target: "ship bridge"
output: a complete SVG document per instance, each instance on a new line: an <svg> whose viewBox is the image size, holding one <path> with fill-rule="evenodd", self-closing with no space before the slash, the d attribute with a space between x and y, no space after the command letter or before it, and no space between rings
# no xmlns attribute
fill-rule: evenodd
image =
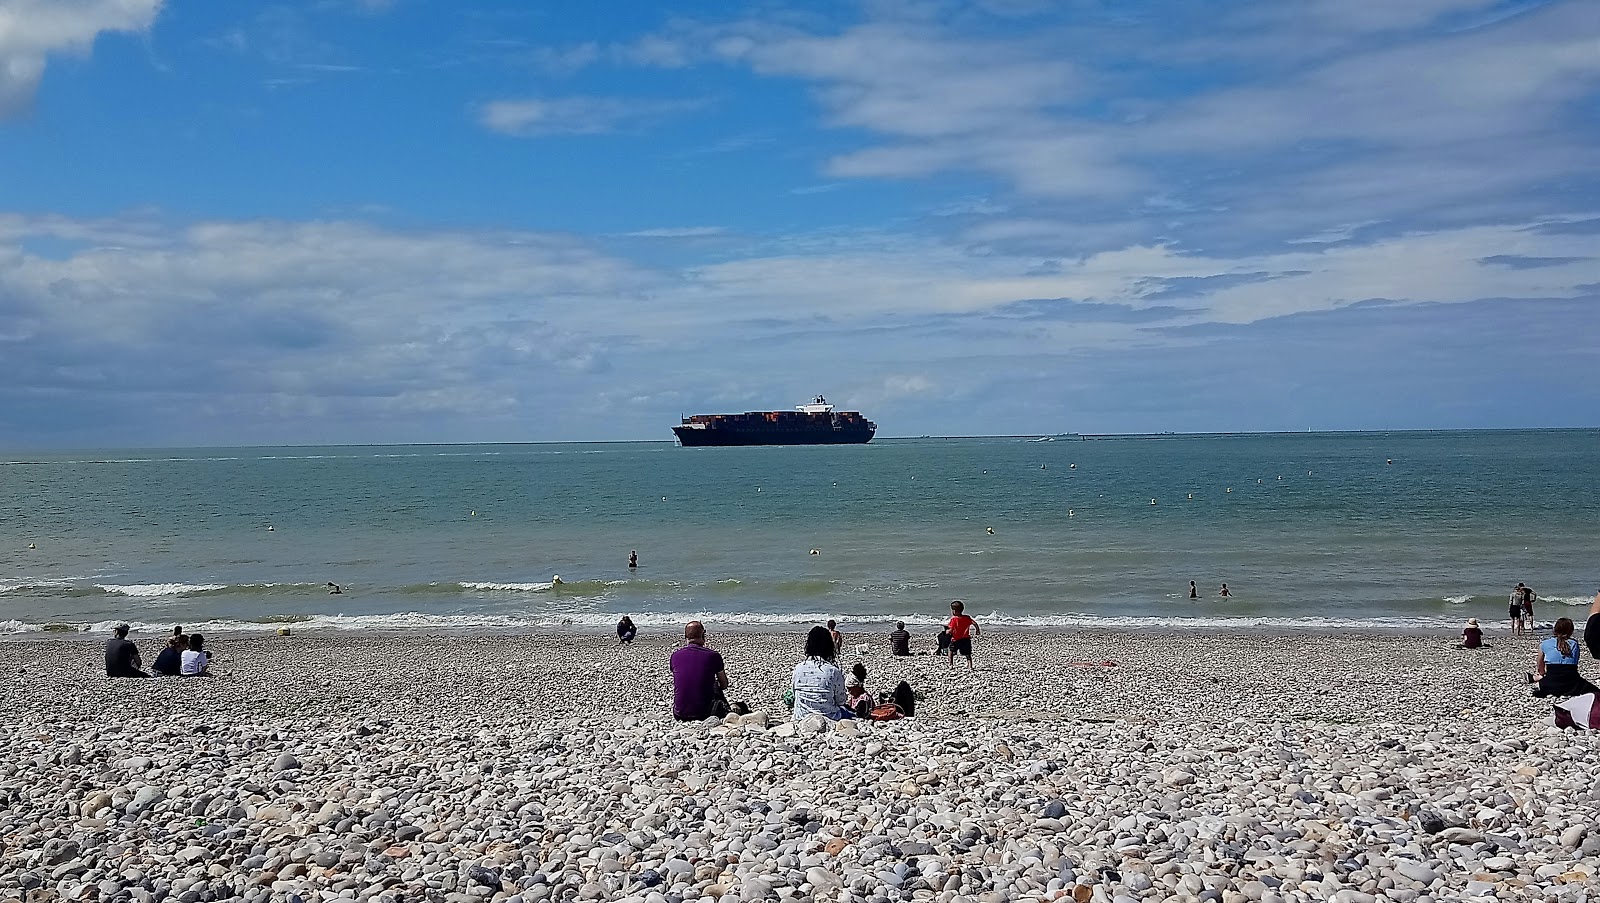
<svg viewBox="0 0 1600 903"><path fill-rule="evenodd" d="M828 403L822 395L818 395L813 403L809 404L796 406L796 411L806 414L827 414L833 412L834 406Z"/></svg>

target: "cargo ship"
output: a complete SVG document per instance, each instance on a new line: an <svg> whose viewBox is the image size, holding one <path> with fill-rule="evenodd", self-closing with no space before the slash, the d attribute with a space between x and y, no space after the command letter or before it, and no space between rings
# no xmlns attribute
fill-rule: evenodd
<svg viewBox="0 0 1600 903"><path fill-rule="evenodd" d="M749 412L741 414L703 414L686 417L672 429L682 446L720 446L862 444L869 442L874 436L877 426L857 412L838 412L820 394L813 403L798 406L792 411Z"/></svg>

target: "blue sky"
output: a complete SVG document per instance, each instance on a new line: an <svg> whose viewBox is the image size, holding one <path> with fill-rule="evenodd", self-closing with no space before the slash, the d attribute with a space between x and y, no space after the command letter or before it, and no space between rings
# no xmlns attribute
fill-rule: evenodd
<svg viewBox="0 0 1600 903"><path fill-rule="evenodd" d="M12 447L667 438L680 413L789 407L819 392L880 422L883 435L1000 433L1600 426L1600 3L1474 0L1304 0L1295 3L975 2L556 4L430 0L0 0L0 444Z"/></svg>

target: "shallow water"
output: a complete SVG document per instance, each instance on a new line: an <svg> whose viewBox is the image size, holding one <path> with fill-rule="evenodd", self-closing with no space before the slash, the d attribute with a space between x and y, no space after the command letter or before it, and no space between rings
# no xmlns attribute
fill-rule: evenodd
<svg viewBox="0 0 1600 903"><path fill-rule="evenodd" d="M1035 441L1022 438L884 440L853 447L683 449L669 443L303 448L9 454L0 468L0 630L102 628L108 620L260 629L282 623L347 627L514 628L553 623L606 626L624 612L643 624L675 622L694 612L723 624L782 624L817 620L934 622L960 597L981 620L1020 625L1453 627L1469 616L1501 621L1509 586L1524 579L1544 597L1539 620L1582 611L1598 587L1594 551L1600 543L1600 431L1318 434ZM1199 583L1201 600L1186 599L1189 579ZM325 581L342 583L344 595L328 596ZM641 567L624 567L636 548ZM1236 595L1217 598L1223 581Z"/></svg>

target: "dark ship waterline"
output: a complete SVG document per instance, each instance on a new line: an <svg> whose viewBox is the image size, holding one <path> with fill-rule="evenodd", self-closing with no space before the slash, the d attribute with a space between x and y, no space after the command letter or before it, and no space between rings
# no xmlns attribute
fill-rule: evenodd
<svg viewBox="0 0 1600 903"><path fill-rule="evenodd" d="M819 394L814 403L798 406L792 411L749 412L741 414L704 414L687 417L673 431L683 446L726 446L864 444L873 439L877 426L857 412L838 412Z"/></svg>

